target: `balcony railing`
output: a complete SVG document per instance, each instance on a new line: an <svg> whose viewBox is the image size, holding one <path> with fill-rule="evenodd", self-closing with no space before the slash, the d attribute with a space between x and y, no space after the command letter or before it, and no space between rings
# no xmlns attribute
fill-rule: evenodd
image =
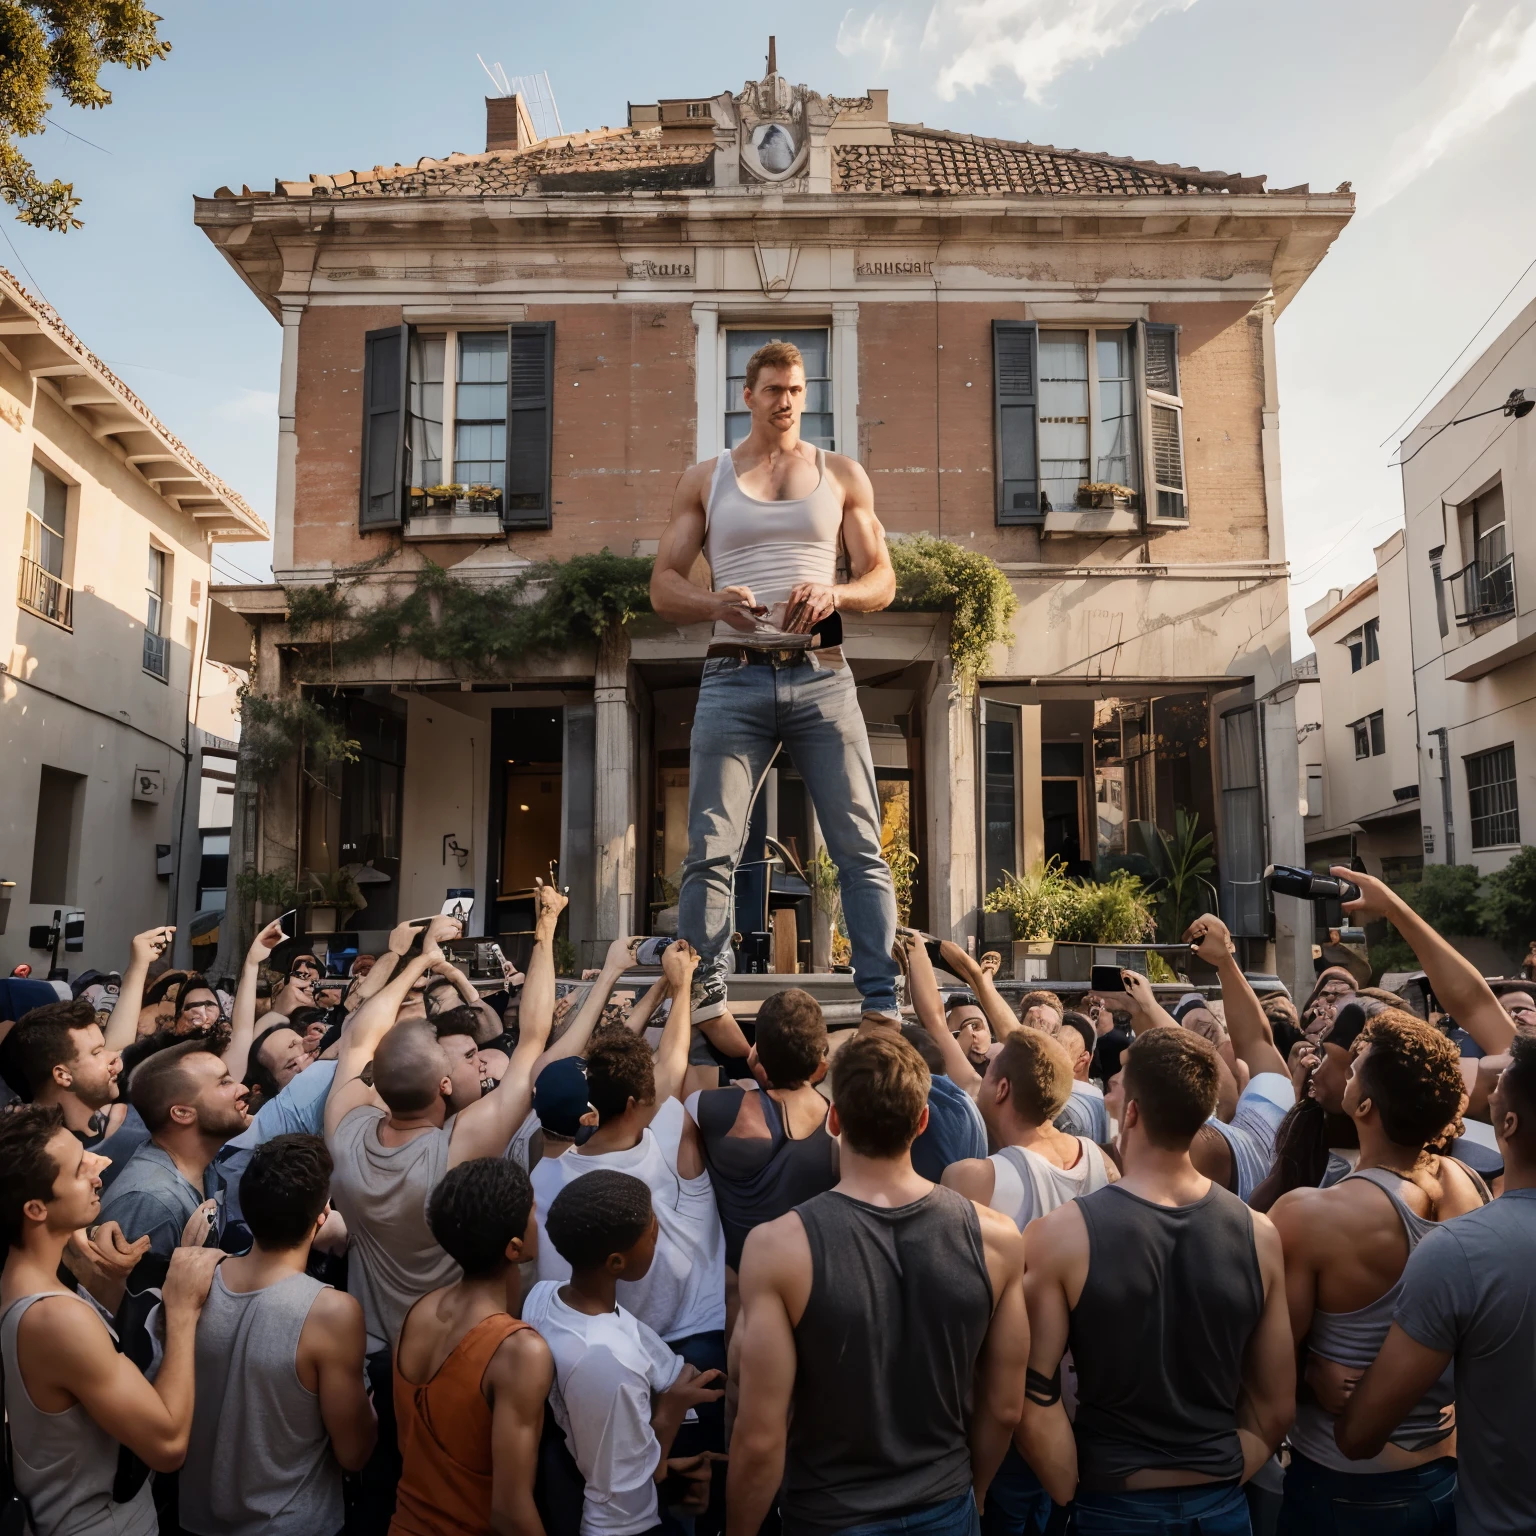
<svg viewBox="0 0 1536 1536"><path fill-rule="evenodd" d="M1495 560L1479 558L1445 578L1452 590L1456 622L1460 627L1509 616L1515 612L1514 555L1502 554Z"/></svg>
<svg viewBox="0 0 1536 1536"><path fill-rule="evenodd" d="M165 637L154 634L146 629L143 636L143 670L163 681L168 681L168 642Z"/></svg>
<svg viewBox="0 0 1536 1536"><path fill-rule="evenodd" d="M18 602L24 608L66 629L72 628L72 589L59 578L28 556L21 557L18 590Z"/></svg>

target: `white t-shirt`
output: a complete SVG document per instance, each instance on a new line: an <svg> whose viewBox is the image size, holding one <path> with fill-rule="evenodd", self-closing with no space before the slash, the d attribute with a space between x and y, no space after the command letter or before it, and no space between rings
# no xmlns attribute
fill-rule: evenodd
<svg viewBox="0 0 1536 1536"><path fill-rule="evenodd" d="M560 1281L534 1284L523 1303L523 1316L549 1345L555 1367L549 1397L551 1409L586 1484L580 1536L633 1536L658 1524L658 1498L654 1475L660 1460L660 1446L650 1422L654 1395L674 1384L684 1364L651 1329L620 1306L611 1314L591 1317L559 1300Z"/></svg>
<svg viewBox="0 0 1536 1536"><path fill-rule="evenodd" d="M619 1282L620 1304L665 1340L679 1340L701 1332L725 1329L724 1237L708 1172L683 1180L676 1171L685 1112L681 1101L671 1097L661 1106L634 1149L588 1155L573 1147L557 1158L540 1160L531 1173L539 1225L536 1277L539 1281L568 1281L571 1269L549 1240L544 1225L550 1204L567 1184L589 1172L604 1168L636 1176L649 1187L659 1228L655 1259L643 1280Z"/></svg>
<svg viewBox="0 0 1536 1536"><path fill-rule="evenodd" d="M1108 1181L1104 1156L1098 1145L1079 1135L1080 1157L1071 1169L1062 1169L1028 1148L1008 1146L989 1158L994 1168L994 1193L988 1205L1014 1221L1021 1233L1031 1220L1046 1214L1070 1200L1102 1188Z"/></svg>
<svg viewBox="0 0 1536 1536"><path fill-rule="evenodd" d="M1281 1073L1267 1072L1253 1075L1240 1097L1231 1124L1213 1117L1208 1121L1229 1143L1236 1173L1236 1193L1245 1203L1270 1172L1273 1164L1276 1133L1286 1114L1296 1102L1291 1078Z"/></svg>

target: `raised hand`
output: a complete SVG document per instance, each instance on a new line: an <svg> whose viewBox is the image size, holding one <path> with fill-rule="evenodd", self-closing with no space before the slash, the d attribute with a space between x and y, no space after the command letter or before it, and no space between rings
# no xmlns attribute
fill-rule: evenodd
<svg viewBox="0 0 1536 1536"><path fill-rule="evenodd" d="M1184 941L1190 945L1192 952L1206 964L1215 967L1223 960L1236 952L1228 928L1220 918L1211 914L1203 914L1195 919L1184 935Z"/></svg>
<svg viewBox="0 0 1536 1536"><path fill-rule="evenodd" d="M662 967L665 978L675 991L679 992L690 986L699 962L698 953L688 941L680 939L666 948L662 955Z"/></svg>

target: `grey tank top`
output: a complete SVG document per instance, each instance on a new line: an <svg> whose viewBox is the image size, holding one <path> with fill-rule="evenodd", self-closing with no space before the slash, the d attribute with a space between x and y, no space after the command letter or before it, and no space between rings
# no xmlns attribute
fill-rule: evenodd
<svg viewBox="0 0 1536 1536"><path fill-rule="evenodd" d="M1081 1487L1096 1491L1120 1491L1133 1473L1146 1469L1182 1469L1224 1479L1240 1477L1244 1463L1236 1426L1244 1352L1262 1314L1264 1296L1250 1210L1236 1196L1214 1184L1204 1198L1189 1205L1165 1208L1112 1184L1076 1201L1088 1231L1090 1257L1087 1279L1070 1319L1069 1341L1078 1376L1078 1408L1075 1426Z"/></svg>
<svg viewBox="0 0 1536 1536"><path fill-rule="evenodd" d="M343 1526L342 1471L331 1451L317 1396L300 1383L296 1359L300 1335L316 1296L327 1287L302 1272L249 1294L230 1291L217 1270L197 1327L195 1408L187 1458L179 1477L180 1517L183 1530L204 1536L329 1536Z"/></svg>
<svg viewBox="0 0 1536 1536"><path fill-rule="evenodd" d="M734 644L778 646L785 642L806 645L806 635L787 636L782 629L790 590L806 581L830 586L835 582L842 520L841 498L826 472L825 451L817 449L818 486L807 497L780 501L762 501L745 494L738 483L730 450L718 457L706 506L706 535L704 549L716 592L731 586L749 587L756 601L771 610L759 622L759 632L744 633L719 620L713 634Z"/></svg>
<svg viewBox="0 0 1536 1536"><path fill-rule="evenodd" d="M111 1500L120 1451L119 1442L99 1426L79 1402L59 1414L40 1411L28 1396L17 1361L17 1335L21 1318L37 1301L63 1295L101 1319L89 1303L69 1292L44 1292L18 1298L0 1319L0 1351L4 1358L5 1406L10 1425L16 1486L27 1505L34 1536L155 1536L158 1526L150 1481L146 1481L128 1502L118 1505Z"/></svg>
<svg viewBox="0 0 1536 1536"><path fill-rule="evenodd" d="M1401 1276L1380 1298L1348 1314L1315 1310L1306 1343L1311 1353L1361 1372L1373 1363L1387 1335L1404 1286ZM1289 1437L1294 1447L1313 1460L1337 1472L1364 1474L1391 1469L1396 1463L1382 1458L1351 1462L1340 1453L1334 1437L1335 1416L1326 1412L1305 1390L1299 1395L1296 1420ZM1421 1452L1447 1438L1455 1429L1453 1365L1449 1365L1391 1435L1390 1443L1409 1453ZM1373 1184L1386 1195L1400 1219L1410 1254L1439 1223L1418 1215L1398 1195L1401 1176L1380 1168L1350 1172L1339 1184L1359 1179Z"/></svg>
<svg viewBox="0 0 1536 1536"><path fill-rule="evenodd" d="M971 1490L969 1435L975 1363L990 1324L994 1302L977 1212L970 1200L937 1186L926 1197L896 1209L876 1207L829 1190L796 1208L809 1242L813 1276L809 1300L795 1331L797 1360L782 1506L784 1536L817 1536L923 1509Z"/></svg>

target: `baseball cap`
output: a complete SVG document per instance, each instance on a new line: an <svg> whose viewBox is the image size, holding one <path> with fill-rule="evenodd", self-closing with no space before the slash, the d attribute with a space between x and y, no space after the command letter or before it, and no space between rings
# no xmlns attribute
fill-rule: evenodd
<svg viewBox="0 0 1536 1536"><path fill-rule="evenodd" d="M581 1118L589 1108L585 1062L579 1057L566 1057L552 1062L541 1071L534 1086L533 1106L542 1127L551 1134L566 1139L576 1139L581 1128Z"/></svg>

